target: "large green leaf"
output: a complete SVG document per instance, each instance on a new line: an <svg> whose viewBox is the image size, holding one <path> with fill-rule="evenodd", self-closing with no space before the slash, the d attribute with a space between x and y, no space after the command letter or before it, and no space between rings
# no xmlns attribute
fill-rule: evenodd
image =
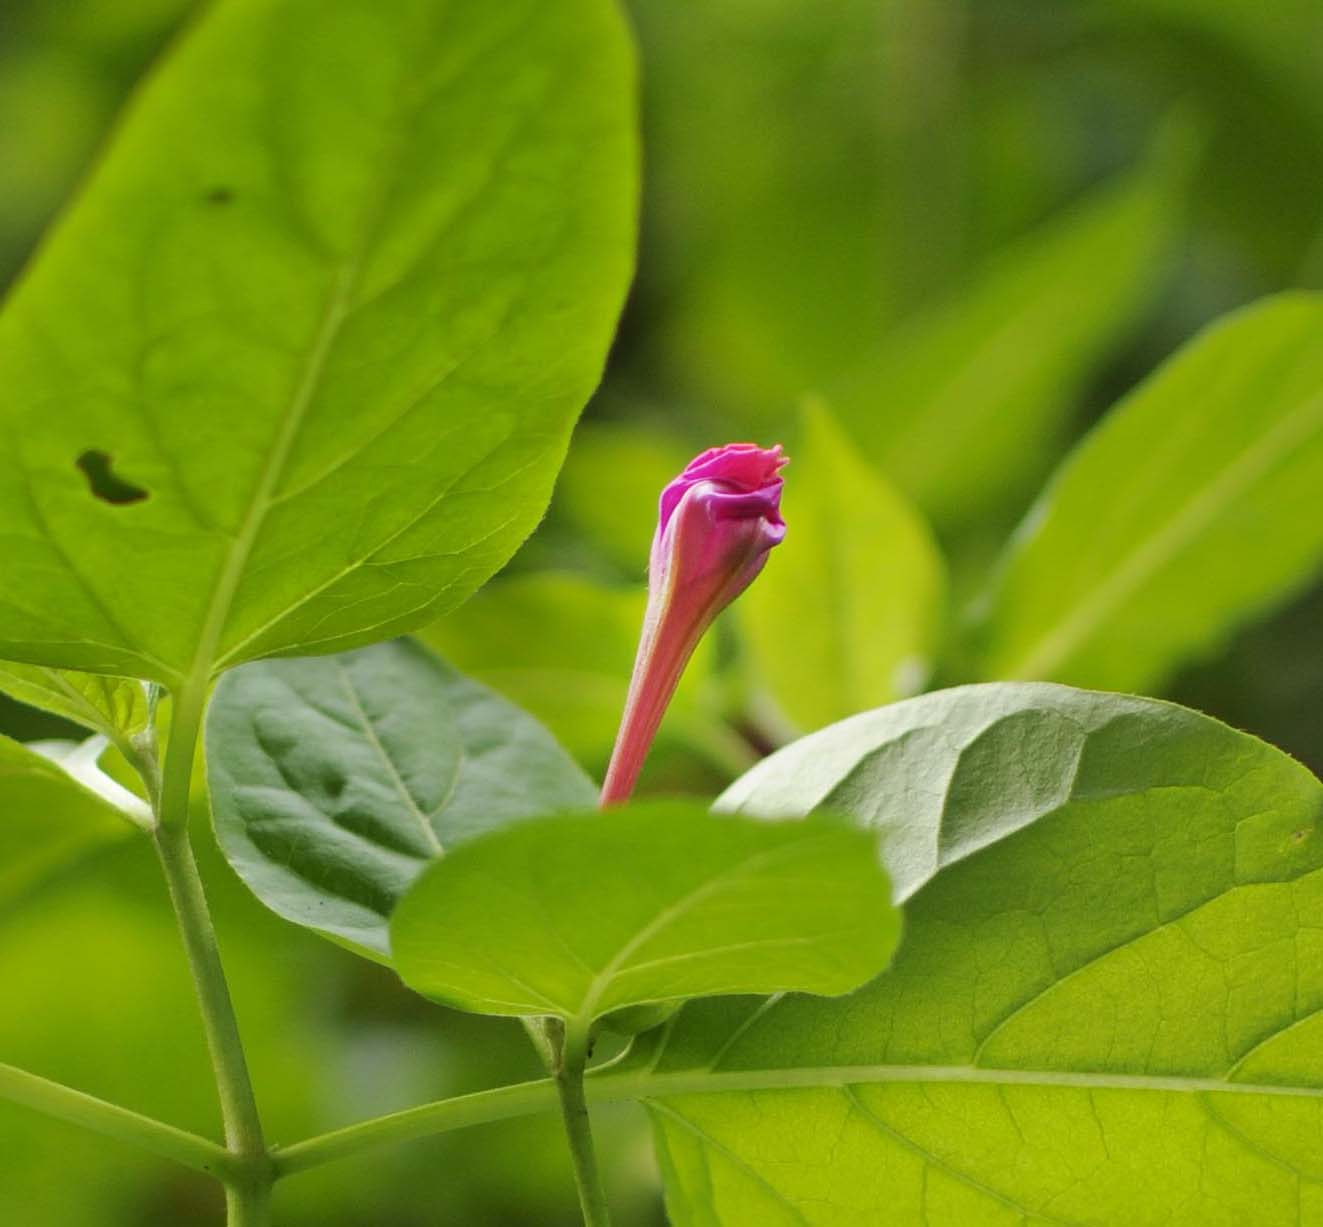
<svg viewBox="0 0 1323 1227"><path fill-rule="evenodd" d="M464 671L491 686L544 722L575 757L592 767L606 767L620 720L644 615L647 594L642 587L615 588L572 573L541 572L498 579L459 609L421 632L421 638ZM701 737L710 720L702 719L701 691L712 670L711 641L702 641L668 710L661 734Z"/></svg>
<svg viewBox="0 0 1323 1227"><path fill-rule="evenodd" d="M1323 459L1323 298L1300 294L1276 297L1236 314L1206 331L1119 406L1064 464L1014 539L989 607L981 671L988 677L1041 678L1120 689L1150 688L1185 658L1214 649L1238 623L1280 600L1316 574L1323 555L1323 521L1317 513Z"/></svg>
<svg viewBox="0 0 1323 1227"><path fill-rule="evenodd" d="M785 516L792 530L739 605L740 620L747 631L758 676L766 684L781 711L801 728L816 728L846 716L914 693L926 681L939 634L945 583L944 564L930 530L915 509L863 460L824 409L816 406L807 412L785 498Z"/></svg>
<svg viewBox="0 0 1323 1227"><path fill-rule="evenodd" d="M908 893L905 942L890 971L841 1002L792 997L690 1005L636 1062L618 1086L653 1098L674 1223L704 1224L1021 1223L1295 1225L1323 1214L1323 1170L1317 1142L1323 1101L1323 785L1285 754L1200 714L1155 701L1028 684L961 688L846 721L773 756L730 798L749 805L802 808L826 797L880 825L900 893Z"/></svg>
<svg viewBox="0 0 1323 1227"><path fill-rule="evenodd" d="M211 706L205 742L216 834L232 866L261 900L276 913L381 961L389 958L387 922L396 902L427 864L455 844L515 819L593 804L597 789L538 723L492 692L460 675L419 645L405 639L335 656L251 663L222 679Z"/></svg>
<svg viewBox="0 0 1323 1227"><path fill-rule="evenodd" d="M390 927L396 965L406 983L424 995L474 1012L522 1016L554 1016L585 1026L613 1010L713 994L788 990L835 995L855 988L884 967L895 946L900 924L868 835L834 818L772 823L712 815L695 803L651 802L617 810L532 821L463 846L431 868L401 902Z"/></svg>
<svg viewBox="0 0 1323 1227"><path fill-rule="evenodd" d="M632 72L626 32L611 0L487 4L482 0L219 0L141 92L105 159L13 295L0 320L0 513L6 533L0 568L0 655L35 663L202 684L210 673L253 657L350 646L418 624L468 595L506 560L542 514L575 417L597 380L629 273L634 211Z"/></svg>
<svg viewBox="0 0 1323 1227"><path fill-rule="evenodd" d="M31 747L0 736L0 911L51 874L84 854L128 835L135 825L149 824L151 818L144 804L96 770L95 759L106 743L102 737L94 738L80 747L53 742Z"/></svg>
<svg viewBox="0 0 1323 1227"><path fill-rule="evenodd" d="M998 510L1048 464L1079 388L1145 306L1160 283L1174 227L1186 159L1170 147L1179 137L1175 130L1143 167L1104 187L1001 253L960 294L906 322L832 394L832 403L870 458L930 514L944 522L966 520L984 510Z"/></svg>

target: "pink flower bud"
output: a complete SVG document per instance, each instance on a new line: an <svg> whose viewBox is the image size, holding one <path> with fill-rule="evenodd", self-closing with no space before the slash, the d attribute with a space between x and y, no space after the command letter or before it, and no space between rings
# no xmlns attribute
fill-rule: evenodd
<svg viewBox="0 0 1323 1227"><path fill-rule="evenodd" d="M603 806L628 799L664 713L693 650L715 617L747 587L764 565L768 551L783 539L786 528L779 511L783 482L777 471L787 462L779 444L769 449L739 442L703 452L661 493L658 526L652 546L649 570L649 600L625 708L601 798Z"/></svg>

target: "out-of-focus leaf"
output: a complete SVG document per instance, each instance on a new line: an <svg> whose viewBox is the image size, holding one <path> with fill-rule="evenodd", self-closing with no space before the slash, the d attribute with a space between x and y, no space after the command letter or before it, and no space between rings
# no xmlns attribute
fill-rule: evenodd
<svg viewBox="0 0 1323 1227"><path fill-rule="evenodd" d="M34 748L0 737L0 912L55 871L95 849L123 838L133 831L132 823L144 824L150 820L143 803L105 777L87 778L95 769L95 756L104 746L104 739L97 737L86 748L59 743ZM73 754L66 768L61 762Z"/></svg>
<svg viewBox="0 0 1323 1227"><path fill-rule="evenodd" d="M631 0L648 68L644 75L650 231L644 246L644 282L666 298L653 338L667 367L709 413L715 408L752 431L785 419L799 395L848 363L895 316L897 292L891 274L908 241L892 204L893 177L881 153L892 114L905 108L890 102L884 9L876 0L844 0L829 7L782 0L759 5L678 5L668 0Z"/></svg>
<svg viewBox="0 0 1323 1227"><path fill-rule="evenodd" d="M230 863L263 903L283 917L324 934L373 959L389 959L387 921L397 901L430 860L462 841L512 820L592 804L596 787L535 720L489 690L455 672L420 645L403 639L337 656L254 663L223 679L212 702L205 743L216 834Z"/></svg>
<svg viewBox="0 0 1323 1227"><path fill-rule="evenodd" d="M1000 510L1048 465L1080 386L1125 331L1131 328L1163 279L1188 162L1174 129L1138 169L1096 190L1082 202L996 256L975 280L949 301L905 322L832 392L832 404L869 458L940 523L966 522L980 513Z"/></svg>
<svg viewBox="0 0 1323 1227"><path fill-rule="evenodd" d="M544 572L503 579L489 586L461 608L421 632L421 638L464 671L491 686L546 724L575 757L597 768L609 757L623 708L646 603L643 589L617 589L573 574ZM669 710L662 736L677 732L701 734L700 692L712 668L712 646L709 640L699 645Z"/></svg>
<svg viewBox="0 0 1323 1227"><path fill-rule="evenodd" d="M916 692L927 677L939 634L945 585L944 564L930 530L915 509L863 460L822 406L808 410L783 499L789 533L738 606L759 679L766 684L781 711L801 728L811 729Z"/></svg>
<svg viewBox="0 0 1323 1227"><path fill-rule="evenodd" d="M634 578L641 580L646 576L650 545L657 526L659 495L666 484L681 472L691 457L677 440L646 426L589 422L578 428L557 486L552 510Z"/></svg>
<svg viewBox="0 0 1323 1227"><path fill-rule="evenodd" d="M348 646L416 625L467 596L508 558L543 513L575 418L598 378L631 268L635 179L631 57L621 15L609 0L360 4L355 0L232 0L214 5L139 93L110 150L0 315L0 521L0 656L202 687L210 673L253 657Z"/></svg>
<svg viewBox="0 0 1323 1227"><path fill-rule="evenodd" d="M628 1007L715 994L791 990L837 995L854 988L885 967L899 936L899 921L869 835L832 818L775 824L713 815L696 804L652 802L609 811L536 820L464 845L431 868L401 902L390 927L396 964L405 983L427 996L476 1013L558 1017L585 1027L607 1013Z"/></svg>
<svg viewBox="0 0 1323 1227"><path fill-rule="evenodd" d="M969 687L846 721L772 757L740 789L774 803L797 789L797 805L818 790L876 820L892 835L884 854L902 882L924 883L906 906L906 938L892 968L852 997L833 1002L799 996L692 1004L633 1059L639 1091L653 1105L672 1220L679 1227L756 1224L860 1227L885 1221L987 1227L1026 1223L1296 1226L1323 1206L1323 1172L1317 1144L1322 1094L1323 785L1284 753L1199 714L1150 700L1025 685Z"/></svg>
<svg viewBox="0 0 1323 1227"><path fill-rule="evenodd" d="M1323 464L1323 298L1299 294L1275 298L1230 316L1201 335L1116 408L1066 461L1016 536L990 599L981 667L987 677L1051 679L1116 689L1143 689L1159 683L1177 663L1215 648L1236 624L1279 601L1316 573L1323 556L1323 520L1317 515Z"/></svg>

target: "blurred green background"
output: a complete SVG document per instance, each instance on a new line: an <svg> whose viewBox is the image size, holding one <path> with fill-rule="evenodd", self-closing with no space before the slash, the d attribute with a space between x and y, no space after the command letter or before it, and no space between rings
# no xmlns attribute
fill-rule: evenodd
<svg viewBox="0 0 1323 1227"><path fill-rule="evenodd" d="M657 490L696 449L741 437L794 444L805 397L825 397L853 448L930 522L950 564L950 619L957 620L1053 465L1114 400L1210 319L1274 289L1323 286L1323 7L1314 0L1072 0L631 0L641 48L647 166L640 273L604 386L585 416L549 517L504 577L428 635L440 649L547 720L592 770L602 770L632 656ZM180 952L148 848L134 845L95 854L0 912L0 1057L198 1130L217 1131L209 1074ZM519 1029L444 1013L404 993L387 974L269 917L208 848L204 865L272 1139L287 1142L373 1113L537 1073ZM189 13L187 0L5 0L0 10L0 282L14 277L90 161L134 83ZM278 1220L287 1226L569 1224L579 1221L555 1121L503 1124L388 1151L292 1179L278 1192ZM220 1223L220 1199L209 1183L0 1103L0 1220L37 1227ZM1323 597L1315 588L1162 682L1162 692L1251 729L1323 769ZM711 793L793 727L765 698L733 623L720 626L688 677L646 780L649 790ZM642 1114L623 1108L600 1127L621 1223L663 1221ZM5 703L0 729L23 739L67 734L60 721ZM78 976L51 974L75 949ZM937 680L963 679L956 653Z"/></svg>

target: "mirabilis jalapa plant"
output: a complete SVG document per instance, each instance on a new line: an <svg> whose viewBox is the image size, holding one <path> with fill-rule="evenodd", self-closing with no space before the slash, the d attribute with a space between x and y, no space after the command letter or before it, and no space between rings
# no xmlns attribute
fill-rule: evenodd
<svg viewBox="0 0 1323 1227"><path fill-rule="evenodd" d="M700 800L626 802L684 661L712 617L750 582L781 537L779 451L741 444L702 454L663 494L639 655L605 789L600 789L534 718L408 638L496 574L543 514L575 420L598 381L632 269L637 163L631 42L610 0L508 6L482 1L218 0L165 60L0 314L0 660L0 688L89 728L94 738L75 752L0 741L2 891L83 848L136 832L156 849L193 978L215 1077L223 1144L15 1067L0 1064L0 1097L142 1148L222 1183L231 1227L269 1224L274 1182L365 1148L560 1107L589 1224L607 1221L586 1118L591 1102L645 1103L676 1227L888 1223L1293 1224L1322 1220L1323 784L1284 753L1198 713L1155 700L1048 684L1041 677L1135 687L1303 581L1323 547L1315 503L1323 457L1323 302L1293 294L1241 311L1197 338L1119 406L1063 465L1011 543L964 650L980 683L892 703L896 661L936 636L880 599L940 591L941 557L921 521L820 410L797 448L790 535L755 588L761 678L791 717L822 726L750 768L711 806ZM286 1145L268 1142L193 848L203 724L211 816L224 856L264 905L454 1008L523 1019L551 1076L424 1105ZM594 1038L614 1029L626 1047L588 1069ZM138 795L106 785L107 750ZM831 674L810 703L786 684Z"/></svg>

